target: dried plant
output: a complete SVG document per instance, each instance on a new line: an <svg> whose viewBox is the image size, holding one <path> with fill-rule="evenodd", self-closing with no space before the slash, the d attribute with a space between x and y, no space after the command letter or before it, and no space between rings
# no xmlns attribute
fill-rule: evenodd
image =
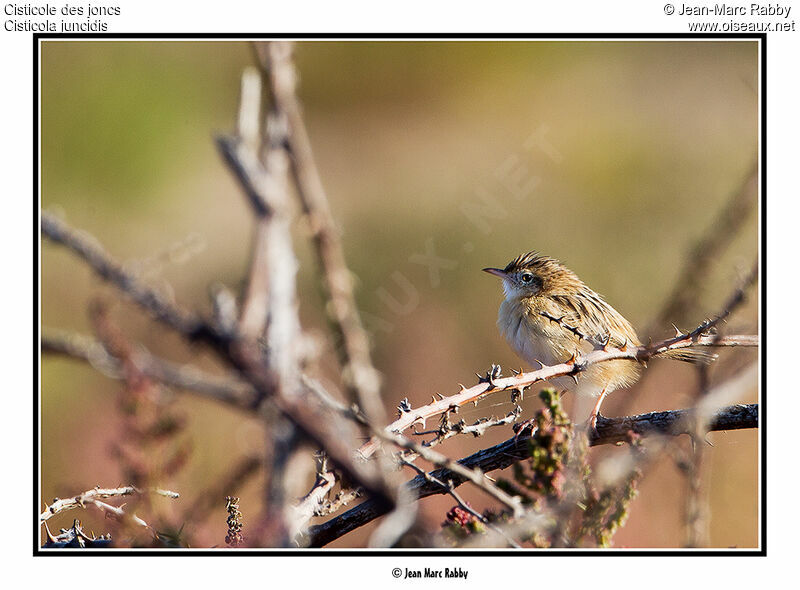
<svg viewBox="0 0 800 590"><path fill-rule="evenodd" d="M223 496L228 514L226 544L236 548L244 543L239 499L230 492L259 469L266 474L260 514L249 519L247 545L258 547L320 547L383 515L371 544L393 547L418 523L417 501L434 494L447 494L456 501L436 542L449 546L554 547L607 547L628 514L640 480L666 440L685 433L699 440L709 431L758 427L758 404L735 405L735 394L752 384L754 368L704 390L695 407L616 418L598 417L596 431L588 432L568 420L553 389L541 392L543 407L507 440L457 460L433 448L456 436L480 437L490 429L508 428L522 418L521 399L526 389L555 377L576 376L592 365L626 358L643 364L662 352L690 347L758 347L756 334L724 334L720 329L757 279L758 265L740 281L720 311L689 331L647 345L612 347L608 340L591 339L592 351L556 365L504 376L495 365L474 384L414 409L406 398L398 404L398 418L387 424L380 396L380 381L370 356L368 339L355 303L351 276L311 147L297 94L291 42L277 41L254 45L257 65L244 73L238 128L234 134L216 138L219 151L247 201L254 220L254 236L245 288L239 297L219 285L212 294L213 318L184 308L107 252L99 241L50 212L41 212L42 237L73 252L100 278L117 288L125 298L187 343L210 352L226 371L214 375L161 357L134 343L113 325L104 306L94 306L92 316L97 338L45 328L41 340L42 352L83 360L126 386L120 404L127 417L123 440L116 445L118 460L134 484L147 487L176 472L189 457L188 448L175 442L183 421L158 397L161 386L174 387L260 417L267 433L262 457L245 457L221 481L209 483L181 513L186 521L202 521ZM313 339L302 327L297 307L295 278L297 263L291 230L293 188L310 231L340 372L341 393L315 379L308 342ZM319 450L316 482L300 500L290 497L286 485L292 459L310 447ZM590 447L616 443L625 468L614 478L599 478L590 466ZM510 399L514 409L504 416L485 416L472 423L455 419L460 408L489 399ZM67 502L71 508L92 504L153 532L157 529L121 509L107 506L96 489ZM48 533L46 548L106 542L84 534L77 524L57 538ZM490 512L478 513L456 491L463 483L475 487L496 505ZM513 479L492 479L485 474L511 466ZM67 506L59 500L41 515L41 523ZM732 233L742 225L725 212L726 228ZM714 251L721 251L730 239L713 240ZM170 453L156 465L150 461L169 447ZM736 216L748 212L736 197ZM404 482L401 469L411 469L414 477ZM362 497L364 501L344 512L343 507Z"/></svg>

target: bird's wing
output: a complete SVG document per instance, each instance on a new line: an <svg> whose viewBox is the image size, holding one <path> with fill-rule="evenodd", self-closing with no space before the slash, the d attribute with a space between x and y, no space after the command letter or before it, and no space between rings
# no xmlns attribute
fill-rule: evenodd
<svg viewBox="0 0 800 590"><path fill-rule="evenodd" d="M639 340L631 324L599 295L587 288L585 292L575 295L553 295L550 299L555 303L554 307L561 316L560 322L565 329L573 329L579 331L582 337L594 344L607 342L611 346L620 347L626 344L639 345Z"/></svg>

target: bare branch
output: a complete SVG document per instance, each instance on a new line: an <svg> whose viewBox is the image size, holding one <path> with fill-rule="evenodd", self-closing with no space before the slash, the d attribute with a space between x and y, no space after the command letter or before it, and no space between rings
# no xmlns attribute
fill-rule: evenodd
<svg viewBox="0 0 800 590"><path fill-rule="evenodd" d="M674 289L665 299L665 303L662 309L656 316L648 332L652 333L661 326L667 325L671 322L678 323L685 321L689 313L697 308L698 290L705 283L704 278L708 275L711 264L715 261L734 239L751 212L757 205L758 162L755 162L741 184L691 249L687 255L683 269L674 282Z"/></svg>
<svg viewBox="0 0 800 590"><path fill-rule="evenodd" d="M266 423L267 509L261 528L272 543L285 545L302 532L309 519L367 493L367 501L326 523L309 529L304 541L320 547L379 516L392 512L379 528L378 543L390 545L416 519L417 499L434 494L449 493L462 508L519 548L518 542L468 506L455 491L460 484L470 482L511 511L518 524L535 513L523 510L519 492L509 492L484 474L530 457L530 431L520 430L512 439L456 461L430 448L454 434L482 434L486 429L515 422L521 412L515 398L533 384L565 375L575 378L593 364L623 360L641 363L668 352L691 347L759 346L758 335L719 335L716 330L745 299L745 290L758 278L758 263L727 300L721 313L686 333L650 345L613 347L600 335L585 334L560 318L542 313L594 348L562 363L503 378L494 368L476 385L417 409L401 402L399 418L384 428L379 375L371 360L368 338L355 303L353 283L331 208L316 165L297 92L291 43L279 41L255 44L260 70L245 70L236 134L217 138L217 147L248 200L255 224L250 264L239 315L236 296L222 287L213 297L215 316L207 321L144 281L144 276L111 257L97 240L50 213L41 213L41 235L72 250L101 278L113 285L155 320L176 331L188 342L203 340L237 376L209 376L192 367L170 362L126 343L122 351L110 340L103 342L72 334L53 332L42 336L42 351L82 359L111 377L142 376L258 413ZM340 403L301 370L301 330L296 294L297 264L291 234L290 174L311 232L341 372L351 406ZM591 446L628 440L631 434L698 437L709 431L757 427L758 405L724 407L744 388L752 386L755 365L711 391L696 408L613 418L598 417L596 430L588 434ZM659 318L660 325L690 307L712 260L727 247L753 207L758 171L757 165L720 214L713 228L702 237ZM295 506L287 510L285 487L289 460L305 440L321 448L334 466L323 465L312 490ZM157 532L144 520L102 500L109 497L151 493L177 497L172 491L129 488L95 489L66 500L55 500L40 517L42 523L60 512L92 504L111 517ZM463 405L508 390L516 410L501 418L482 419L471 425L450 423L450 416ZM376 453L382 444L397 447L399 460L419 474L400 487L386 454ZM418 443L402 435L405 430L440 417L434 439ZM242 543L237 497L227 497L230 529L229 544ZM246 457L229 476L238 481L255 471L259 460ZM372 437L357 450L350 435L358 424ZM429 472L412 463L418 456L436 467ZM207 505L208 495L197 497L195 508ZM338 479L342 484L338 496L329 499ZM268 89L269 104L263 103L262 85ZM581 435L581 452L585 453L587 437Z"/></svg>
<svg viewBox="0 0 800 590"><path fill-rule="evenodd" d="M415 424L424 424L428 420L443 413L470 403L475 403L487 395L509 390L518 391L535 383L562 376L578 374L592 364L623 359L641 362L646 361L669 350L700 346L756 346L758 342L751 337L703 335L704 331L715 325L723 318L718 316L717 320L706 322L693 331L648 346L596 349L582 357L552 366L543 366L538 370L503 378L494 378L491 382L483 381L470 388L463 387L459 393L446 397L416 409L402 412L399 418L386 427L386 432L401 432ZM380 445L379 437L374 437L362 446L359 451L365 457L371 456Z"/></svg>
<svg viewBox="0 0 800 590"><path fill-rule="evenodd" d="M51 213L44 211L40 213L42 234L53 242L66 246L80 257L103 279L113 284L156 319L191 339L203 335L206 326L197 316L182 309L153 288L146 285L137 277L112 258L94 238L84 232L79 232Z"/></svg>
<svg viewBox="0 0 800 590"><path fill-rule="evenodd" d="M753 264L750 271L741 279L723 306L722 311L717 315L715 319L709 322L705 330L709 329L728 318L745 300L746 290L753 285L758 277L759 265L757 259ZM700 329L702 328L702 323Z"/></svg>
<svg viewBox="0 0 800 590"><path fill-rule="evenodd" d="M185 390L243 409L252 409L257 393L252 387L237 377L230 377L211 375L192 365L174 363L154 355L141 345L137 345L130 355L130 360L141 374L167 386ZM101 342L93 338L79 334L46 328L42 332L41 345L42 353L63 355L87 362L106 376L116 379L123 379L122 362L111 354Z"/></svg>
<svg viewBox="0 0 800 590"><path fill-rule="evenodd" d="M291 508L291 515L288 519L291 538L297 537L301 532L306 523L314 516L318 514L325 501L335 484L335 478L333 472L327 471L318 474L316 481L307 495Z"/></svg>
<svg viewBox="0 0 800 590"><path fill-rule="evenodd" d="M284 117L287 124L287 141L291 156L292 169L303 210L309 221L318 260L324 276L324 284L329 300L328 309L334 330L341 345L337 349L345 383L353 401L357 401L369 419L382 422L383 409L379 396L379 379L370 357L368 337L363 327L355 303L351 278L325 190L318 172L296 92L296 73L292 59L292 44L284 41L257 44L257 52L263 69L268 77L271 95L276 112Z"/></svg>
<svg viewBox="0 0 800 590"><path fill-rule="evenodd" d="M105 548L113 546L112 538L110 534L102 534L96 537L92 534L88 534L82 529L80 521L74 518L73 525L68 529L62 527L60 535L53 535L46 522L43 523L46 537L46 541L42 547L50 549L63 548Z"/></svg>
<svg viewBox="0 0 800 590"><path fill-rule="evenodd" d="M249 341L240 341L235 343L230 352L230 360L261 395L268 396L271 402L282 412L287 415L300 430L301 434L319 448L325 449L333 462L343 471L346 476L364 487L368 493L377 497L381 503L393 504L393 494L386 486L374 466L354 459L352 449L346 440L342 440L335 431L336 421L331 419L336 415L329 412L322 412L310 406L305 399L283 395L275 388L274 373L263 365L261 349L257 343Z"/></svg>
<svg viewBox="0 0 800 590"><path fill-rule="evenodd" d="M218 136L216 140L219 151L247 197L256 218L256 227L249 274L240 323L240 333L252 338L260 336L266 329L267 321L287 322L297 315L295 310L288 310L286 316L278 310L270 311L270 306L287 300L290 306L294 304L294 280L297 264L293 250L289 228L290 222L289 189L287 181L288 159L285 148L285 125L277 123L273 115L266 125L266 148L263 159L259 153L261 138L259 134L261 113L261 74L253 69L246 69L243 75L238 134L234 137ZM293 330L299 333L299 324Z"/></svg>
<svg viewBox="0 0 800 590"><path fill-rule="evenodd" d="M590 441L591 445L608 444L626 441L630 430L642 436L662 435L675 436L692 432L692 408L617 418L598 417L597 436ZM507 467L529 456L530 451L528 442L531 437L530 431L526 431L499 444L479 451L459 461L460 466L470 469L479 469L484 473ZM356 507L325 523L311 527L308 534L310 547L321 547L384 514L376 503L368 499ZM709 431L756 428L758 423L758 404L730 406L717 411L709 426ZM419 476L406 483L410 490L415 492L420 499L431 495L443 493L441 486L427 481L424 477ZM467 481L458 474L446 468L441 468L430 473L440 481L451 480L456 487Z"/></svg>
<svg viewBox="0 0 800 590"><path fill-rule="evenodd" d="M500 527L496 526L492 523L483 515L474 510L467 502L463 500L455 490L455 486L450 479L447 483L438 479L413 463L401 458L400 460L402 464L411 468L427 481L440 486L444 492L450 495L462 509L466 511L490 529L504 538L511 547L517 548L521 548L517 542Z"/></svg>
<svg viewBox="0 0 800 590"><path fill-rule="evenodd" d="M395 445L413 452L429 462L457 476L461 482L468 481L480 489L485 493L510 509L515 517L520 517L523 511L519 497L509 495L491 482L485 475L480 468L466 468L462 462L457 462L442 454L422 445L395 434L384 433L380 435L384 440L391 442Z"/></svg>
<svg viewBox="0 0 800 590"><path fill-rule="evenodd" d="M737 281L731 293L727 298L721 309L713 319L702 322L697 328L685 335L676 327L676 338L683 339L697 339L697 345L712 346L735 346L758 347L760 338L756 335L746 336L742 335L732 336L723 336L717 332L718 326L728 318L737 308L743 304L747 290L754 284L758 277L758 260L756 260L748 273ZM630 398L622 404L620 411L624 413L630 402ZM639 387L649 377L650 373L644 373L639 382ZM707 372L700 371L701 381L708 376Z"/></svg>
<svg viewBox="0 0 800 590"><path fill-rule="evenodd" d="M259 399L268 398L300 428L302 434L318 446L327 450L332 460L354 481L383 501L393 504L391 491L376 476L374 472L365 466L354 463L351 451L343 440L328 435L329 416L323 418L304 406L298 399L292 399L282 393L277 386L277 374L264 364L263 350L258 341L238 338L229 339L193 316L167 303L155 292L139 284L137 280L124 271L95 241L80 235L52 215L43 214L43 227L50 228L44 232L54 236L54 240L75 250L102 277L110 281L126 292L130 290L137 295L133 298L147 309L153 311L154 317L179 330L189 339L201 337L208 341L222 357L243 375L256 391Z"/></svg>
<svg viewBox="0 0 800 590"><path fill-rule="evenodd" d="M179 497L178 493L167 490L152 488L141 490L133 486L128 486L117 488L102 488L98 487L67 499L56 499L40 514L40 524L45 524L47 520L59 513L77 508L85 508L87 504L93 505L107 515L121 522L129 522L146 529L157 539L158 533L147 522L134 514L127 514L123 508L114 506L100 500L100 498L120 497L134 495L153 494L175 499Z"/></svg>
<svg viewBox="0 0 800 590"><path fill-rule="evenodd" d="M272 396L270 372L260 364L260 353L251 351L246 362L241 356L233 365L241 364L246 377L249 371L255 372L254 383L228 378L220 378L208 375L193 367L184 367L164 360L152 355L141 347L131 357L142 374L166 384L186 389L249 411L256 411L253 403L259 391L264 395ZM353 452L339 436L327 436L328 429L332 427L330 414L322 416L298 401L293 401L287 408L278 400L275 405L285 410L294 421L299 421L306 436L321 448L328 450L333 461L355 482L363 483L368 491L382 496L367 466L354 467ZM120 361L109 354L98 341L84 336L62 333L43 334L42 345L43 351L63 354L86 361L110 377L122 378ZM315 384L315 393L321 391L319 384ZM239 350L247 349L246 345L240 344ZM334 399L327 395L328 400Z"/></svg>

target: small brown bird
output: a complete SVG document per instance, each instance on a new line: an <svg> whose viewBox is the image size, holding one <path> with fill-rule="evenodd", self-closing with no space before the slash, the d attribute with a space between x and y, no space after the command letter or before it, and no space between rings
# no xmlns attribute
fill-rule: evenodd
<svg viewBox="0 0 800 590"><path fill-rule="evenodd" d="M635 330L627 320L558 260L530 252L514 259L504 269L485 267L484 271L502 278L505 297L499 309L498 327L516 353L528 363L551 365L565 362L575 355L591 351L600 342L616 347L641 345ZM627 360L616 360L591 365L579 374L576 381L571 377L561 377L550 380L559 388L573 391L580 400L597 398L589 417L589 424L594 430L602 402L607 394L616 389L632 385L639 378L642 368L639 362ZM717 356L697 349L670 350L659 356L697 363L711 362Z"/></svg>

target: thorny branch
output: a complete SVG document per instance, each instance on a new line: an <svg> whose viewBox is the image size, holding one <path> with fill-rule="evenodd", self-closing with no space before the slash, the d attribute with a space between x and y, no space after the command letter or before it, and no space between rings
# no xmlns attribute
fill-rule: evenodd
<svg viewBox="0 0 800 590"><path fill-rule="evenodd" d="M697 346L758 346L758 336L732 336L700 335L699 328L689 333L646 347L629 347L624 351L620 349L595 350L582 359L505 378L494 378L452 395L413 410L406 406L398 419L385 428L386 435L400 432L416 424L424 424L426 420L448 413L471 402L476 403L485 396L506 391L517 392L533 384L556 376L572 374L576 369L581 370L593 363L623 358L648 358L658 351L690 345ZM605 434L594 444L604 444L624 440L627 432L632 429L637 432L643 421L638 416L609 423L607 418L599 417L598 432ZM304 376L303 384L324 406L349 419L368 424L361 414L331 397L312 380ZM293 511L297 517L309 515L322 503L331 486L328 478L322 478ZM366 459L379 448L381 440L388 438L377 434L359 449L358 455ZM69 347L56 341L55 347L61 352L69 353ZM657 425L660 421L657 414L650 414L646 420ZM86 360L89 356L83 346L76 357ZM387 436L392 443L396 443L404 439L394 436ZM665 418L671 425L671 414L667 413ZM316 488L324 484L323 491ZM189 390L194 382L188 382ZM415 448L425 448L421 444ZM622 425L615 429L614 424Z"/></svg>
<svg viewBox="0 0 800 590"><path fill-rule="evenodd" d="M149 494L158 495L174 499L178 498L179 494L175 492L156 488L141 490L133 486L127 486L116 488L100 488L99 486L73 497L64 499L56 499L40 514L40 522L44 522L61 512L77 508L84 508L86 503L91 503L100 498L105 498Z"/></svg>
<svg viewBox="0 0 800 590"><path fill-rule="evenodd" d="M46 540L43 546L47 548L104 548L112 546L112 539L110 534L104 535L102 534L96 537L92 534L87 534L83 529L79 520L75 519L72 526L68 529L62 528L60 534L53 535L46 522L44 523L45 535Z"/></svg>
<svg viewBox="0 0 800 590"><path fill-rule="evenodd" d="M286 42L258 43L256 49L261 66L266 73L275 110L285 118L287 145L291 155L291 167L304 213L308 219L330 305L326 306L334 329L339 338L341 346L337 346L343 376L352 400L358 402L368 419L381 421L383 410L379 395L379 378L370 358L369 341L356 308L350 272L347 267L339 235L315 161L296 91L296 74L292 58L292 44Z"/></svg>
<svg viewBox="0 0 800 590"><path fill-rule="evenodd" d="M143 286L101 247L62 221L43 211L42 216L54 222L49 227L57 227L56 241L70 248L90 265L100 276L132 296L133 301L148 310L154 309L152 317L181 332L187 339L204 338L251 385L261 399L269 398L278 410L286 414L308 439L321 448L325 448L332 460L347 476L386 503L392 504L391 495L373 469L353 461L351 449L330 430L332 424L318 416L300 400L286 396L276 386L276 376L273 370L264 364L263 349L257 341L224 334L196 317L183 311L162 299L157 293ZM45 236L50 237L51 233L43 230ZM83 244L92 244L85 248Z"/></svg>
<svg viewBox="0 0 800 590"><path fill-rule="evenodd" d="M59 513L77 508L85 508L87 504L93 505L110 517L120 522L129 522L146 529L156 538L159 534L145 521L134 514L129 514L121 507L114 506L102 501L101 498L119 497L148 494L158 495L174 499L179 497L178 493L167 490L155 488L141 490L133 486L128 486L116 488L102 488L98 487L73 497L65 499L56 499L40 514L40 523L46 525L47 520Z"/></svg>
<svg viewBox="0 0 800 590"><path fill-rule="evenodd" d="M533 384L560 376L576 377L592 364L624 359L642 363L666 351L689 347L758 346L758 335L716 335L715 328L743 301L745 289L757 278L757 265L726 303L722 313L688 333L645 346L614 347L567 325L578 337L593 344L592 351L559 364L505 378L494 372L474 386L416 409L401 403L399 418L383 429L378 375L370 359L369 344L355 305L351 278L328 200L315 164L298 97L290 42L256 44L261 79L266 81L271 101L264 135L259 131L260 91L253 88L257 75L245 74L237 136L217 138L218 147L249 200L257 223L250 269L239 318L231 294L221 293L216 302L228 320L211 323L180 307L109 255L93 237L78 231L50 213L42 212L42 235L74 251L102 278L111 283L157 320L192 341L202 340L211 345L236 373L236 377L218 377L156 357L141 347L130 351L128 359L144 376L254 412L265 399L290 420L302 435L325 452L356 488L340 490L341 504L365 491L370 497L357 507L307 532L312 546L320 546L393 509L396 494L384 469L369 469L363 462L386 442L430 461L437 469L429 473L410 463L410 454L400 458L421 474L404 486L418 498L437 493L449 493L464 507L454 489L468 480L519 515L519 499L506 493L484 476L485 472L505 467L526 457L529 434L524 432L502 443L456 462L429 447L452 434L482 434L487 428L515 422L517 413L468 425L462 423L440 430L434 440L416 444L400 433L437 416L445 419L461 406L504 391L517 395ZM294 290L296 266L289 227L287 167L297 187L302 210L309 223L322 276L344 384L354 407L342 404L301 371L297 347L301 335ZM707 431L757 427L758 405L708 409L701 419L695 410L681 410L615 418L599 417L591 445L624 441L630 433L675 435L689 432L710 415ZM103 344L79 335L51 332L42 337L42 351L83 359L113 378L123 377L123 361ZM325 512L325 503L336 481L332 470L323 469L309 494L295 506L286 523L293 535L299 533L310 517ZM754 171L720 216L720 224L729 228L698 243L705 254L722 250L748 210ZM102 491L98 488L69 500L58 500L42 514L42 523L59 511L91 504L118 518L129 518L152 531L146 523L99 499L133 487ZM354 453L330 419L346 419L366 427L372 438ZM700 282L690 271L675 286ZM714 255L702 258L706 267ZM265 334L266 348L258 339Z"/></svg>
<svg viewBox="0 0 800 590"><path fill-rule="evenodd" d="M265 362L273 374L277 396L290 399L300 395L299 368L299 346L301 331L296 295L295 279L297 268L291 234L291 215L288 179L288 156L285 149L285 126L272 108L261 133L262 109L261 74L250 67L243 75L238 129L236 137L217 137L217 144L226 162L250 201L256 224L249 274L237 331L244 338L255 340L263 335L266 343ZM267 437L266 457L270 475L266 488L266 514L263 520L270 536L281 545L288 545L287 525L284 513L285 499L285 471L291 455L296 449L297 430L289 419L265 408L263 412Z"/></svg>
<svg viewBox="0 0 800 590"><path fill-rule="evenodd" d="M325 306L337 342L335 347L344 384L351 401L357 404L367 420L374 424L384 423L384 409L379 395L380 379L371 361L368 336L364 329L355 303L351 274L347 266L342 245L323 184L316 165L296 89L297 76L293 61L293 44L289 42L271 42L255 44L256 54L268 87L274 117L281 122L282 144L290 154L291 169L303 211L309 223L319 265L322 270L323 285L328 300ZM393 491L400 482L392 482L391 472L383 460L379 457L377 473L381 489L394 504Z"/></svg>
<svg viewBox="0 0 800 590"><path fill-rule="evenodd" d="M455 490L455 485L450 479L445 483L410 461L400 458L401 465L407 466L415 471L428 482L438 485L442 490L453 498L462 509L466 511L496 533L504 538L511 547L520 549L520 545L510 536L505 533L502 528L496 526L489 521L486 517L475 510L465 501L461 497Z"/></svg>
<svg viewBox="0 0 800 590"><path fill-rule="evenodd" d="M708 335L703 333L717 324L717 319L702 324L692 331L648 346L628 346L624 348L597 348L584 356L571 359L566 362L549 366L543 366L537 370L481 382L470 388L462 387L460 392L413 410L401 411L401 416L385 429L390 432L400 432L416 424L425 424L426 420L469 403L475 403L490 393L497 393L503 391L519 391L536 383L562 376L575 376L593 364L624 359L640 362L646 361L669 350L701 346L757 346L757 340L750 336L726 336ZM378 438L374 437L359 449L360 454L369 458L381 444Z"/></svg>
<svg viewBox="0 0 800 590"><path fill-rule="evenodd" d="M519 499L510 495L492 483L479 468L467 468L461 462L457 462L444 455L429 448L406 438L392 433L383 433L379 435L385 440L397 446L412 452L433 464L452 473L462 481L469 481L488 495L510 509L515 517L520 517L523 512Z"/></svg>
<svg viewBox="0 0 800 590"><path fill-rule="evenodd" d="M145 347L138 345L132 355L132 361L142 374L167 386L192 392L237 408L252 411L257 393L251 385L239 377L212 375L192 365L175 363L152 354ZM100 341L88 336L56 329L44 328L41 340L41 349L43 353L62 355L86 362L109 378L122 379L120 361L109 353ZM300 377L305 387L325 404L349 419L364 421L364 417L353 412L352 408L338 402L305 374ZM755 335L730 335L703 339L703 345L725 347L758 347L759 338ZM424 408L418 408L413 412L420 417L419 422L443 413L441 400L432 410L421 413ZM478 434L487 428L480 423L459 427L459 432ZM459 407L476 400L469 399L461 403ZM507 423L505 419L499 419L503 424ZM445 404L448 409L451 403Z"/></svg>
<svg viewBox="0 0 800 590"><path fill-rule="evenodd" d="M508 390L517 395L530 385L556 377L568 375L574 378L592 364L619 359L626 359L643 362L669 350L700 346L758 346L758 336L723 336L713 333L720 322L724 321L743 300L745 291L754 281L757 276L758 268L756 263L751 271L741 282L725 304L722 312L713 319L704 321L693 330L685 334L676 329L675 337L653 344L637 347L625 345L621 348L614 348L596 338L590 338L576 331L577 336L590 342L595 349L582 357L574 357L561 365L543 366L538 370L527 373L520 372L511 377L501 378L493 370L475 386L467 388L462 385L460 393L447 397L441 396L438 401L434 398L431 404L413 410L406 401L398 407L400 417L384 429L391 433L399 433L419 423L424 427L427 420L437 416L445 417L470 402L476 403L488 394ZM364 458L372 456L380 446L383 436L376 434L358 450ZM437 442L442 437L438 436L430 442ZM549 318L553 321L560 321L560 318Z"/></svg>
<svg viewBox="0 0 800 590"><path fill-rule="evenodd" d="M740 346L758 346L759 338L755 335L745 337L741 336L731 337L720 335L718 331L718 326L725 321L744 303L747 290L754 284L758 277L759 266L757 259L747 274L739 279L723 305L721 311L711 320L704 320L692 333L703 330L715 336L715 341L720 343L728 341L734 337ZM647 379L650 373L645 373L639 383L639 387ZM673 324L677 337L681 336L681 331ZM626 403L621 406L622 413L626 412ZM701 371L700 375L707 375L707 371ZM708 345L714 346L713 342Z"/></svg>
<svg viewBox="0 0 800 590"><path fill-rule="evenodd" d="M625 441L631 431L642 436L664 435L675 436L692 432L694 410L687 409L644 414L619 418L598 417L597 435L590 440L590 445L609 444ZM322 524L309 527L308 542L311 547L321 547L382 515L382 509L371 499L367 499L356 507ZM464 467L488 472L505 468L529 456L528 442L531 437L530 431L526 431L497 445L477 452L457 462ZM709 424L708 431L733 430L755 428L758 423L758 404L730 406L719 410ZM441 486L428 482L425 477L418 476L405 484L421 499L431 495L443 493ZM451 480L456 487L466 481L458 474L446 468L431 471L432 476L441 481Z"/></svg>

